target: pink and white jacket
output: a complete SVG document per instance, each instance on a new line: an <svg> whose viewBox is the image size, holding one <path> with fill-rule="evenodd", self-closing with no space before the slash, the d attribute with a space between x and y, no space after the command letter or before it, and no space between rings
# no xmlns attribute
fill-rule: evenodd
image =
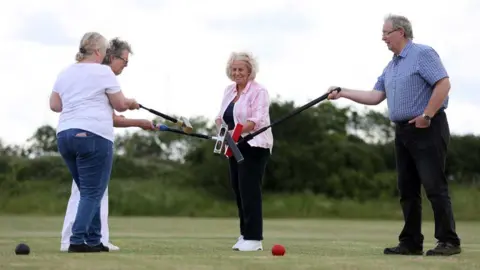
<svg viewBox="0 0 480 270"><path fill-rule="evenodd" d="M247 120L255 123L254 129L250 133L269 125L270 121L269 109L270 105L270 98L267 89L255 81L249 81L239 98L235 104L233 113L235 124L239 123L245 125ZM268 148L272 153L273 143L273 135L270 128L248 141L251 147L257 147ZM237 94L235 82L225 89L221 105L221 108L215 120L216 122L223 121L223 114L228 106ZM241 137L245 137L249 133L243 133Z"/></svg>

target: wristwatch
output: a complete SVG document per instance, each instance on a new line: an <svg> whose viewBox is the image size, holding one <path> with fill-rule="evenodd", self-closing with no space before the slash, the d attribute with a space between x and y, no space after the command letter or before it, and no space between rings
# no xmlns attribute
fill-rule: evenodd
<svg viewBox="0 0 480 270"><path fill-rule="evenodd" d="M423 114L422 116L425 120L430 121L431 119L431 117L424 113Z"/></svg>

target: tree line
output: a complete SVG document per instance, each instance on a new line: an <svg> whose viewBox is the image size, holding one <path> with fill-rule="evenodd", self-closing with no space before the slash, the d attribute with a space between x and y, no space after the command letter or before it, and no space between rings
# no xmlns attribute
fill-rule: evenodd
<svg viewBox="0 0 480 270"><path fill-rule="evenodd" d="M394 148L394 126L383 113L372 110L357 110L351 107L340 108L329 102L323 102L274 127L272 131L275 139L273 153L267 167L264 183L264 191L272 193L296 193L307 192L337 199L347 198L358 200L364 200L397 196ZM174 185L199 188L218 198L231 198L231 191L228 179L228 166L224 156L213 154L213 141L204 140L168 132L136 130L117 136L115 143L115 153L112 181L122 181L122 179L155 179ZM0 189L5 191L13 182L30 181L72 181L67 169L58 153L54 127L47 125L38 128L24 145L8 145L0 142ZM472 135L458 135L452 134L447 161L447 175L453 185L478 187L480 180L480 137ZM270 109L271 120L278 119L296 108L293 102L283 102L274 100ZM215 135L215 127L211 121L203 117L194 117L190 120L196 132ZM154 119L157 123L172 124L161 119Z"/></svg>

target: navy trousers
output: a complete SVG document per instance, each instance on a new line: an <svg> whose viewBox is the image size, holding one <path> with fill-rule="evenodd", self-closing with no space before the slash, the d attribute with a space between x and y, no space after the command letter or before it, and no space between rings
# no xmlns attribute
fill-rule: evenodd
<svg viewBox="0 0 480 270"><path fill-rule="evenodd" d="M229 167L230 179L233 191L235 195L240 223L240 232L243 236L245 240L263 240L263 225L262 202L262 184L265 171L270 155L269 149L257 147L251 147L248 143L238 144L239 149L242 153L244 157L244 162L238 165L233 155L229 160Z"/></svg>

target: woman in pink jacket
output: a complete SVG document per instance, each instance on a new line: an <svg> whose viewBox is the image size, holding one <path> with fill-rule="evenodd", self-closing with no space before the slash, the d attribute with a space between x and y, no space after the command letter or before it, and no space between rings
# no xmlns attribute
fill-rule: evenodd
<svg viewBox="0 0 480 270"><path fill-rule="evenodd" d="M229 167L231 184L236 198L240 223L240 236L237 242L232 248L239 251L254 251L263 250L262 242L263 235L262 197L261 188L267 162L272 152L273 140L271 128L248 141L237 145L244 156L244 162L239 165L233 156L229 160ZM228 78L234 82L225 89L220 111L215 120L218 128L223 123L228 124L229 130L233 130L236 124L242 124L243 128L241 138L271 123L269 114L270 100L267 89L255 80L258 69L257 61L247 51L238 53L232 53L227 63L226 72Z"/></svg>

